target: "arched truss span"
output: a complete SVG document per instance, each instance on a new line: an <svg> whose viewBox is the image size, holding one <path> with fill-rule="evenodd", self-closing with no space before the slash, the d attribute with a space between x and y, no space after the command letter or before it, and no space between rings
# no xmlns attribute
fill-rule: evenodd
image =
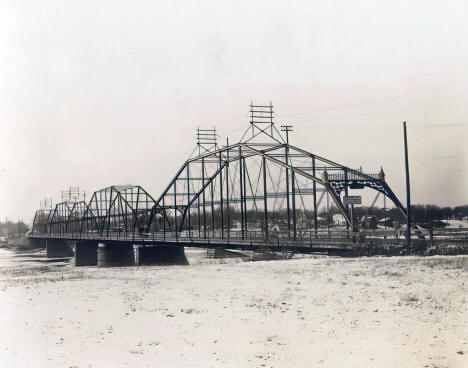
<svg viewBox="0 0 468 368"><path fill-rule="evenodd" d="M88 204L83 201L73 203L70 212L67 223L66 231L71 234L75 236L81 234L82 220L88 208Z"/></svg>
<svg viewBox="0 0 468 368"><path fill-rule="evenodd" d="M63 202L56 205L49 218L48 223L49 233L54 234L61 235L67 233L67 228L69 217L71 212L71 208L69 202Z"/></svg>
<svg viewBox="0 0 468 368"><path fill-rule="evenodd" d="M53 210L38 210L35 215L32 234L37 235L53 234L54 236L91 237L101 236L110 237L129 237L142 236L150 231L151 216L154 212L155 200L141 186L111 186L94 192L89 202L64 202L57 204Z"/></svg>
<svg viewBox="0 0 468 368"><path fill-rule="evenodd" d="M129 186L111 186L98 191L94 192L84 212L81 223L81 232L93 235L99 234L100 236L113 237L129 237L142 236L148 233L149 229L149 221L155 202L152 196L147 193L141 186L127 185Z"/></svg>
<svg viewBox="0 0 468 368"><path fill-rule="evenodd" d="M350 188L354 189L368 187L385 194L405 214L404 208L385 181L383 171L379 174L368 174L349 168L286 143L276 142L270 144L249 142L241 142L205 153L187 160L155 203L153 211L164 211L172 228L188 236L211 237L233 237L248 238L255 232L265 237L296 237L306 228L317 227L317 210L324 194L328 195L344 217L347 223L351 226L351 218L348 210L341 200L341 194Z"/></svg>

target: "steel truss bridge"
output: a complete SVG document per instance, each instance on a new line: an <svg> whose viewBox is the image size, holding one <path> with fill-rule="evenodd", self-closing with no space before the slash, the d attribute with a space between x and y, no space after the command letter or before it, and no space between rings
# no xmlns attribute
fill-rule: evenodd
<svg viewBox="0 0 468 368"><path fill-rule="evenodd" d="M285 125L280 133L275 125L273 108L271 104L266 106L250 105L250 124L242 137L237 143L220 146L216 140L215 129L197 129L197 146L191 156L180 168L159 197L154 197L140 186L111 186L94 192L89 201L63 201L50 210L41 209L36 212L31 234L32 238L109 241L142 244L172 243L187 246L211 246L220 245L235 248L287 246L303 250L311 249L346 248L359 241L349 207L343 203L342 197L348 195L348 190L369 188L382 194L406 215L405 209L386 181L383 169L377 174L369 174L345 166L290 144L288 134L290 127ZM326 206L337 207L346 222L346 230L331 233L326 227L320 226L319 211Z"/></svg>

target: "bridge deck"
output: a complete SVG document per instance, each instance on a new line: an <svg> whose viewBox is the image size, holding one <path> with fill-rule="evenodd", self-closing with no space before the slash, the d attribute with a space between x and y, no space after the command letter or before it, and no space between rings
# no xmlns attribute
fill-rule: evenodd
<svg viewBox="0 0 468 368"><path fill-rule="evenodd" d="M267 239L261 237L244 239L235 237L225 238L217 237L209 238L182 236L169 233L165 236L162 234L147 234L147 236L107 236L99 234L89 233L70 233L39 235L31 235L30 239L60 239L74 241L93 241L103 243L126 244L155 245L168 245L203 248L221 247L237 249L257 249L266 248L282 250L292 250L305 253L317 251L348 251L359 245L358 239L350 233L320 233L310 233L295 240L280 237ZM396 246L400 245L398 239L387 237L387 233L377 235L380 245Z"/></svg>
<svg viewBox="0 0 468 368"><path fill-rule="evenodd" d="M273 239L269 240L261 239L229 239L216 238L176 237L165 237L161 236L149 237L135 237L91 236L79 236L71 234L52 234L50 235L38 235L28 236L32 239L56 240L60 239L74 241L93 241L105 243L124 244L156 245L160 244L189 247L207 248L214 247L227 247L237 249L253 249L266 248L288 249L306 252L321 250L349 250L358 244L352 242L352 239L341 238L337 239L332 238L328 239L315 239L299 240L293 241L284 239Z"/></svg>

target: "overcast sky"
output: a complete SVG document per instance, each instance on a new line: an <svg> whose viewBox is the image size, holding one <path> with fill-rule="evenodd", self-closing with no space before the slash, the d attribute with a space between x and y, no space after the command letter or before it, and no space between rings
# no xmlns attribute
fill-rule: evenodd
<svg viewBox="0 0 468 368"><path fill-rule="evenodd" d="M295 125L291 143L351 167L377 173L383 165L389 183L401 200L405 202L402 121L408 121L412 198L415 203L457 205L468 202L468 1L257 1L75 1L53 0L40 1L2 0L0 7L0 218L31 220L40 200L49 196L59 201L61 190L69 186L80 186L88 192L114 184L140 184L156 197L162 191L194 146L195 128L216 126L224 142L227 133L248 125L248 103L274 103L277 122Z"/></svg>

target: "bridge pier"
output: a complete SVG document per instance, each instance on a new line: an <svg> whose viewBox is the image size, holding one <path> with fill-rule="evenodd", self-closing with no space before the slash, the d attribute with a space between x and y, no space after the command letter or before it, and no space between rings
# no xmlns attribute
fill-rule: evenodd
<svg viewBox="0 0 468 368"><path fill-rule="evenodd" d="M135 265L187 265L188 261L185 255L184 247L179 245L158 245L152 246L138 245L134 245L134 253Z"/></svg>
<svg viewBox="0 0 468 368"><path fill-rule="evenodd" d="M46 239L45 242L46 248L47 258L56 258L73 257L74 253L70 245L70 241L66 240L58 239Z"/></svg>
<svg viewBox="0 0 468 368"><path fill-rule="evenodd" d="M75 266L98 266L98 243L95 241L82 241L80 242L76 242L75 249Z"/></svg>
<svg viewBox="0 0 468 368"><path fill-rule="evenodd" d="M97 250L97 267L120 266L131 266L135 265L135 262L133 245L129 244L125 244L99 243Z"/></svg>

